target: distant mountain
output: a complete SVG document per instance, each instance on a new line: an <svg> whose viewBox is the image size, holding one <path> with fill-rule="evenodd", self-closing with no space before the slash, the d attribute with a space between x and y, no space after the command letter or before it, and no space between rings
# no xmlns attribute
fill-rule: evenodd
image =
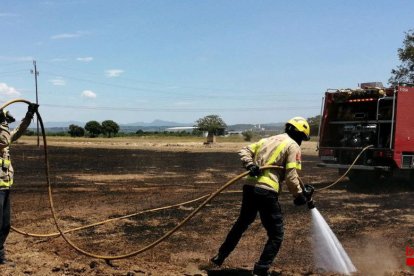
<svg viewBox="0 0 414 276"><path fill-rule="evenodd" d="M85 122L73 121L67 121L65 122L45 122L44 124L45 128L67 128L72 124L77 125L83 127L85 124ZM31 123L34 125L37 123L33 123ZM33 121L35 122L37 120Z"/></svg>
<svg viewBox="0 0 414 276"><path fill-rule="evenodd" d="M169 121L165 121L157 119L150 123L140 122L139 122L124 124L120 124L120 126L135 126L152 127L163 126L167 127L171 127L178 126L176 127L183 126L193 126L194 123L180 123Z"/></svg>
<svg viewBox="0 0 414 276"><path fill-rule="evenodd" d="M285 124L285 122L281 122L277 123L267 123L261 124L259 125L263 128L284 128Z"/></svg>
<svg viewBox="0 0 414 276"><path fill-rule="evenodd" d="M228 125L228 130L231 131L235 131L254 130L264 129L267 130L276 130L278 131L283 129L285 124L286 123L268 123L264 124L240 124Z"/></svg>

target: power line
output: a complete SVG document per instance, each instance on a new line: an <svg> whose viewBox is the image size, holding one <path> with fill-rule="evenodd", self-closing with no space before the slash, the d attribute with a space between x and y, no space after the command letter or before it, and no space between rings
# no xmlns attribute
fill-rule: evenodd
<svg viewBox="0 0 414 276"><path fill-rule="evenodd" d="M212 88L202 87L183 85L179 85L179 88L185 89L202 90L212 91L227 92L234 92L238 93L243 92L252 92L249 90L244 90L246 91L230 89L222 88ZM117 77L118 80L124 80L137 83L148 84L170 86L175 85L177 84L168 83L164 83L153 81L142 81L121 76ZM57 65L50 62L48 62L50 66L58 68L60 67L66 69L73 71L79 72L79 70L77 69L66 66ZM91 72L87 72L87 74L102 77L102 74ZM270 93L272 92L268 92L266 93Z"/></svg>
<svg viewBox="0 0 414 276"><path fill-rule="evenodd" d="M43 74L58 77L62 77L79 81L93 83L100 85L122 89L142 92L147 94L151 92L156 93L165 94L172 98L187 99L217 99L221 100L225 99L230 100L238 100L242 99L251 100L254 98L254 101L265 100L277 99L279 101L284 100L280 98L283 96L292 96L292 94L285 93L281 94L273 94L269 95L257 93L249 98L248 96L232 95L209 95L204 93L196 95L189 95L186 93L182 93L174 91L169 91L147 88L140 88L124 85L103 82L81 78L65 75L53 73L54 72L43 71ZM310 95L313 93L308 93L305 95ZM321 93L314 93L319 95ZM293 96L299 96L298 94Z"/></svg>
<svg viewBox="0 0 414 276"><path fill-rule="evenodd" d="M92 106L61 105L49 104L42 104L42 107L58 108L90 110L114 111L135 112L152 112L157 111L180 112L209 112L213 111L230 112L260 112L264 111L285 110L310 109L320 109L320 106L297 106L287 107L289 106L281 107L246 107L224 108L210 108L206 107L198 108L180 108L162 107L150 108L144 107L134 108L124 107Z"/></svg>
<svg viewBox="0 0 414 276"><path fill-rule="evenodd" d="M232 98L240 96L240 94L250 93L254 93L263 97L278 97L286 95L291 95L291 93L284 93L282 94L274 92L266 91L239 90L220 88L194 87L195 86L180 85L176 88L183 89L187 89L207 91L217 91L221 94L202 94L201 96L208 98ZM54 76L64 77L80 81L89 82L101 85L109 86L131 90L146 92L167 93L171 93L171 88L165 88L167 91L161 89L145 88L139 88L131 86L121 85L110 83L101 82L72 76L68 75L49 72L45 72ZM117 77L116 80L124 80L132 82L146 84L166 85L170 86L174 84L171 83L165 83L149 81L138 81L133 79L122 77ZM57 66L49 62L50 66L59 68L60 67L68 69L72 71L80 72L79 70L65 66ZM223 96L222 92L235 93L240 93L226 96ZM97 73L88 72L87 74L102 77L102 75ZM306 95L323 95L320 93L306 93ZM177 94L184 95L188 94L182 93ZM175 90L174 93L176 96L177 92Z"/></svg>

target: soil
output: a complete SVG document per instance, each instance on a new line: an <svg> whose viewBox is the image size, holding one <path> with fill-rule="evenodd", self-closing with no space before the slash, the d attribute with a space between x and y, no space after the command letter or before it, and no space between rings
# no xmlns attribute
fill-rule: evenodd
<svg viewBox="0 0 414 276"><path fill-rule="evenodd" d="M230 179L244 171L238 158L237 151L244 143L221 143L206 146L200 143L146 143L107 139L109 142L60 141L51 139L48 147L53 195L61 227L68 229L144 210L186 201L213 192ZM107 262L82 255L70 247L61 237L49 238L34 238L11 232L6 243L7 257L15 264L0 266L0 275L251 275L251 269L258 258L266 240L266 234L258 218L245 234L236 249L220 269L209 264L209 259L215 254L238 215L241 196L240 190L244 182L240 181L228 189L237 192L221 194L171 237L151 250L131 258ZM341 242L358 270L357 275L414 275L413 267L406 266L406 246L414 247L414 184L395 181L384 183L370 183L356 187L346 178L330 189L316 193L315 198L317 207ZM135 216L68 234L69 238L82 248L93 253L107 255L119 255L140 249L158 238L177 224L199 204L195 203L177 208ZM15 173L15 183L12 190L13 226L30 233L46 233L57 232L50 214L44 168L43 149L37 147L32 139L23 139L11 149ZM284 191L279 199L283 208L285 224L285 237L282 247L272 268L272 275L335 275L328 272L323 272L314 266L313 260L310 213L306 207L295 207L288 192ZM309 142L303 145L303 160L301 176L304 182L314 185L316 189L324 187L338 178L338 174L335 170L317 167L318 160L315 143Z"/></svg>

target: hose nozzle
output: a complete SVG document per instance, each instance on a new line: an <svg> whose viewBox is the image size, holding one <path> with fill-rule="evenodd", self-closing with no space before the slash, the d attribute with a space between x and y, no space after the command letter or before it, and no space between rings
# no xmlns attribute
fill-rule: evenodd
<svg viewBox="0 0 414 276"><path fill-rule="evenodd" d="M303 192L306 198L308 208L311 209L315 208L315 205L312 197L315 190L313 186L311 185L306 184L305 186L304 184L304 190Z"/></svg>

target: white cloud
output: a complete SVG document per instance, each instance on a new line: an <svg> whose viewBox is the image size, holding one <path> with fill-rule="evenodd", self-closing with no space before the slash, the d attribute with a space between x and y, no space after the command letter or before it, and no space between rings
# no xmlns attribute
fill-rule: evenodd
<svg viewBox="0 0 414 276"><path fill-rule="evenodd" d="M124 71L125 70L117 69L110 69L105 71L105 75L109 78L115 77L119 77Z"/></svg>
<svg viewBox="0 0 414 276"><path fill-rule="evenodd" d="M92 92L94 91L88 90L84 90L81 95L81 97L86 98L95 99L97 97L96 93Z"/></svg>
<svg viewBox="0 0 414 276"><path fill-rule="evenodd" d="M88 34L88 32L82 31L76 31L78 32L70 33L63 33L51 36L50 38L53 40L63 39L78 38L83 36L87 34Z"/></svg>
<svg viewBox="0 0 414 276"><path fill-rule="evenodd" d="M82 62L86 62L87 63L92 61L93 59L93 57L79 57L75 60Z"/></svg>
<svg viewBox="0 0 414 276"><path fill-rule="evenodd" d="M66 85L66 81L61 77L57 77L48 81L53 85L58 86L64 86Z"/></svg>
<svg viewBox="0 0 414 276"><path fill-rule="evenodd" d="M5 83L0 83L0 94L1 96L12 97L20 96L22 94L18 91L13 87L9 86Z"/></svg>

